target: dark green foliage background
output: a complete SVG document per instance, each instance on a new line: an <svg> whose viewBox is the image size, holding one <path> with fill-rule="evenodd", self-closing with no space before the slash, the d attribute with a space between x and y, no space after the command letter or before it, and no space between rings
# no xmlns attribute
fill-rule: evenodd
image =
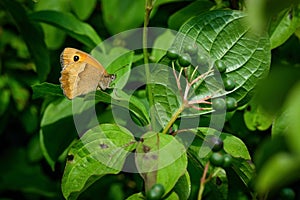
<svg viewBox="0 0 300 200"><path fill-rule="evenodd" d="M24 0L0 0L0 160L0 199L64 199L61 189L61 184L66 164L67 151L77 136L70 112L72 111L59 86L60 69L59 56L64 47L73 47L89 52L103 40L120 32L133 28L142 27L144 19L144 0L42 0L38 1ZM226 170L226 177L213 178L207 183L203 198L212 199L261 199L287 198L282 196L283 188L290 188L296 193L296 199L300 197L299 185L300 181L300 81L300 4L298 0L280 1L254 0L248 5L242 0L199 0L195 1L165 0L156 0L149 26L169 28L188 34L190 25L181 27L189 19L211 10L237 10L248 11L252 25L259 31L265 28L270 39L270 48L267 41L251 41L267 44L263 47L271 49L271 64L269 74L264 71L251 75L251 81L262 75L266 76L255 89L239 81L241 90L246 88L247 94L237 92L228 95L236 98L242 106L238 110L228 113L222 136L225 151L237 157L235 161L235 169ZM136 199L144 189L143 179L137 174L110 172L118 174L104 176L81 194L78 199L125 199L129 197ZM173 189L182 198L186 198L188 192L177 186L188 182L190 177L191 193L188 199L197 199L199 184L203 171L203 163L193 162L199 145L194 142L191 147L188 160L188 173L182 175ZM113 118L106 108L111 101L111 97L105 93L99 93L97 97L99 101L99 110L103 111L104 123L113 123ZM144 116L145 109L138 100L132 100L130 107L142 124L148 123L148 116ZM203 42L203 48L215 59L219 59L218 50L223 47L209 48L210 42ZM130 65L140 62L142 57L130 55L123 62ZM239 68L240 60L234 61L228 56L225 64ZM205 40L205 34L199 33L193 38L199 42ZM249 169L250 164L244 161L250 158L255 170ZM262 65L268 65L270 58L266 55ZM200 128L197 132L199 138L205 130ZM189 22L193 23L204 23L198 19ZM216 189L217 181L225 181ZM237 79L243 80L242 75L236 74ZM56 132L55 138L50 136L52 132ZM163 92L156 95L164 96Z"/></svg>

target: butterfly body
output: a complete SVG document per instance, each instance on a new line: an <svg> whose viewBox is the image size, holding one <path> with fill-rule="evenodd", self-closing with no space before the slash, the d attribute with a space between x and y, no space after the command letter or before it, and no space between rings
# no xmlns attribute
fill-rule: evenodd
<svg viewBox="0 0 300 200"><path fill-rule="evenodd" d="M107 89L112 81L115 79L115 75L107 73L104 67L95 59L90 55L86 53L76 49L72 48L65 48L63 52L61 53L60 60L62 68L60 80L61 86L63 90L64 94L67 98L72 99L78 96L86 94L92 91L96 91L99 88L103 90Z"/></svg>

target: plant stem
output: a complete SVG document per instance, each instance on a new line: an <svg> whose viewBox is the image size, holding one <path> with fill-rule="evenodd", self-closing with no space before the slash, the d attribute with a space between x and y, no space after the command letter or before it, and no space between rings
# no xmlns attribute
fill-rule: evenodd
<svg viewBox="0 0 300 200"><path fill-rule="evenodd" d="M200 186L198 194L198 200L201 200L202 198L202 197L204 190L206 181L206 177L208 170L209 166L209 162L207 162L204 169L203 174L200 181Z"/></svg>
<svg viewBox="0 0 300 200"><path fill-rule="evenodd" d="M154 2L156 0L145 0L145 14L144 18L143 37L143 50L144 60L146 79L146 83L149 83L150 81L150 70L149 66L148 47L147 41L148 39L148 32L147 27L149 23L151 11L152 11ZM147 84L147 89L146 89L148 96L150 111L150 117L152 124L151 123L152 129L156 130L155 129L154 124L155 126L155 114L153 109L151 109L153 105L153 101L152 86Z"/></svg>
<svg viewBox="0 0 300 200"><path fill-rule="evenodd" d="M144 61L145 65L148 65L149 61L148 54L147 46L148 32L147 27L149 23L150 17L151 12L153 8L154 0L145 0L145 14L144 19L143 36L143 47Z"/></svg>
<svg viewBox="0 0 300 200"><path fill-rule="evenodd" d="M181 106L172 117L162 132L163 134L167 134L168 132L168 131L176 120L184 109L185 108L185 104L183 103Z"/></svg>

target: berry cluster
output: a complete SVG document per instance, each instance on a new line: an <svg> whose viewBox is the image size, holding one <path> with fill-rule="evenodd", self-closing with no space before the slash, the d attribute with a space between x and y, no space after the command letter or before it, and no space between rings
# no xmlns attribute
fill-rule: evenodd
<svg viewBox="0 0 300 200"><path fill-rule="evenodd" d="M208 59L204 56L198 54L198 49L197 45L187 45L182 49L184 49L184 53L180 54L179 53L177 49L173 47L168 50L166 55L169 59L173 61L177 61L177 62L180 66L185 68L191 65L191 61L196 58L198 64L199 63L205 63L204 59ZM232 97L229 97L225 98L218 98L212 99L212 108L216 111L232 111L236 109L238 105L236 99ZM222 76L223 84L226 91L231 91L236 88L236 84L234 80L233 80L227 76L226 75L227 66L225 64L222 60L216 60L214 63L214 70L218 71Z"/></svg>
<svg viewBox="0 0 300 200"><path fill-rule="evenodd" d="M210 163L214 166L218 167L227 168L231 166L233 158L232 157L230 154L224 153L223 148L224 144L222 139L216 136L209 136L207 142L210 147L211 147L213 152L210 157Z"/></svg>

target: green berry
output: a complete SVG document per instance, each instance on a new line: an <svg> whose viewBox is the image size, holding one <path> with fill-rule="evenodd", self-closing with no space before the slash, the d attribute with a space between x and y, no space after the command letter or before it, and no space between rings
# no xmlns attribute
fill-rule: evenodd
<svg viewBox="0 0 300 200"><path fill-rule="evenodd" d="M216 60L214 64L216 68L220 73L224 73L226 70L226 66L222 60Z"/></svg>
<svg viewBox="0 0 300 200"><path fill-rule="evenodd" d="M294 190L290 188L284 188L280 191L280 195L281 199L288 200L294 200L296 195L295 194Z"/></svg>
<svg viewBox="0 0 300 200"><path fill-rule="evenodd" d="M223 80L224 86L226 91L230 91L234 89L236 85L235 83L236 82L229 78L224 78Z"/></svg>
<svg viewBox="0 0 300 200"><path fill-rule="evenodd" d="M212 102L212 106L214 110L218 111L225 110L226 106L226 103L224 99L222 98L215 98L217 99L213 99Z"/></svg>
<svg viewBox="0 0 300 200"><path fill-rule="evenodd" d="M218 152L213 152L210 158L210 160L211 164L217 167L221 167L222 166L224 162L224 158L222 154Z"/></svg>
<svg viewBox="0 0 300 200"><path fill-rule="evenodd" d="M168 58L171 58L169 59L174 60L178 58L178 51L174 48L170 48L167 52L167 54L166 54Z"/></svg>
<svg viewBox="0 0 300 200"><path fill-rule="evenodd" d="M227 168L231 166L232 165L232 161L233 159L231 155L229 154L225 154L223 157L224 161L222 166L223 168Z"/></svg>
<svg viewBox="0 0 300 200"><path fill-rule="evenodd" d="M196 54L197 54L198 50L197 45L195 44L191 45L189 45L185 46L184 50L192 56Z"/></svg>
<svg viewBox="0 0 300 200"><path fill-rule="evenodd" d="M212 149L212 151L216 152L220 151L223 147L224 144L222 139L216 136L212 136L208 138L208 143L209 145Z"/></svg>
<svg viewBox="0 0 300 200"><path fill-rule="evenodd" d="M226 107L227 111L232 111L236 109L237 107L237 100L236 102L235 98L231 97L227 97L226 100Z"/></svg>
<svg viewBox="0 0 300 200"><path fill-rule="evenodd" d="M178 59L179 64L183 67L185 67L189 66L191 62L191 58L189 54L185 53L185 54L180 55Z"/></svg>
<svg viewBox="0 0 300 200"><path fill-rule="evenodd" d="M148 198L146 199L153 200L157 200L161 199L165 192L165 189L163 185L161 184L157 184L153 185L149 191L148 190L146 197Z"/></svg>

